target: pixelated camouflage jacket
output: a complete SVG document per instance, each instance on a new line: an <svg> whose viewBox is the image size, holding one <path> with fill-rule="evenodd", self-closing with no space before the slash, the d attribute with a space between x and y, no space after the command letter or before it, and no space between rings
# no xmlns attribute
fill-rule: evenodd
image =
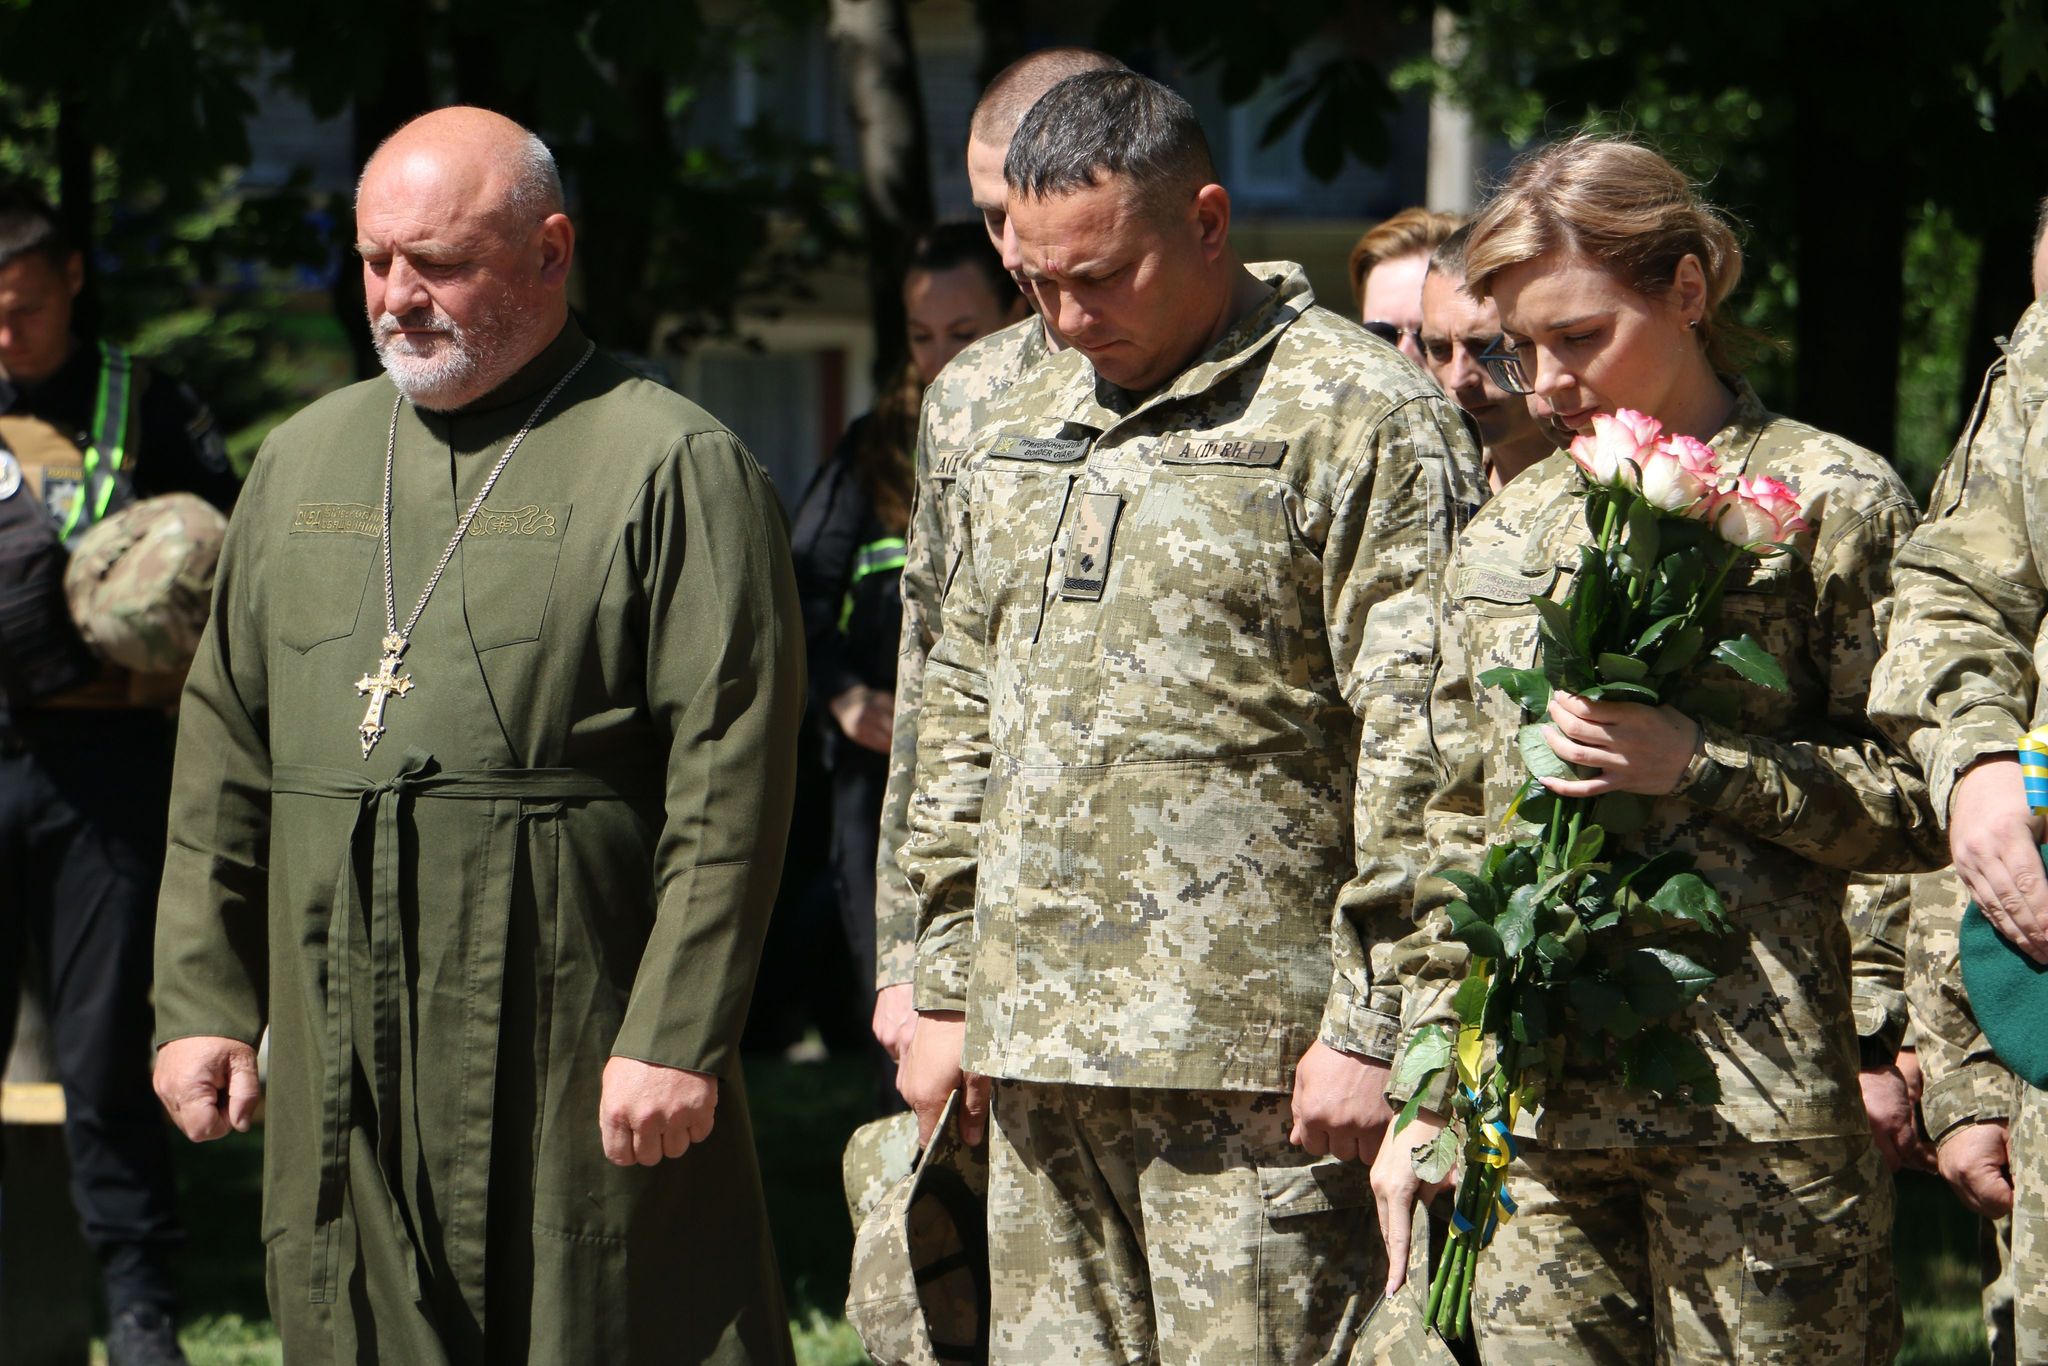
<svg viewBox="0 0 2048 1366"><path fill-rule="evenodd" d="M1655 801L1647 828L1624 843L1640 850L1684 849L1724 897L1739 933L1722 948L1719 977L1684 1017L1715 1064L1723 1094L1719 1104L1699 1107L1625 1091L1604 1067L1568 1070L1528 1129L1556 1147L1794 1139L1858 1133L1864 1128L1851 985L1851 877L1934 867L1942 857L1919 774L1876 736L1865 713L1868 675L1880 647L1891 557L1917 519L1911 497L1886 462L1835 437L1765 411L1745 384L1727 423L1711 440L1727 473L1771 474L1797 490L1813 529L1799 539L1800 556L1778 556L1738 571L1724 598L1723 628L1752 635L1785 666L1791 688L1782 694L1745 683L1720 664L1703 665L1700 676L1738 692L1737 725L1704 724L1704 743L1673 796ZM1537 619L1528 599L1567 593L1586 530L1575 465L1561 454L1522 474L1480 512L1460 542L1445 589L1441 663L1430 706L1440 785L1427 810L1431 867L1474 867L1526 775L1515 745L1519 708L1476 678L1494 666L1530 667L1537 659ZM1423 926L1390 953L1406 1030L1450 1018L1448 996L1465 951L1443 939L1448 885L1430 878L1417 902Z"/></svg>
<svg viewBox="0 0 2048 1366"><path fill-rule="evenodd" d="M1040 317L1034 312L1020 322L973 343L951 361L927 389L922 402L915 455L913 504L900 589L903 606L893 727L876 870L876 983L883 986L912 981L915 966L917 899L897 859L908 836L908 811L915 780L919 713L926 660L940 630L942 600L959 540L952 530L957 517L953 490L960 466L973 447L994 401L1051 352Z"/></svg>
<svg viewBox="0 0 2048 1366"><path fill-rule="evenodd" d="M1892 1058L1911 1039L1907 989L1908 926L1913 904L1914 874L1874 875L1860 874L1850 877L1842 909L1850 943L1852 1017L1867 1063L1871 1054L1881 1058Z"/></svg>
<svg viewBox="0 0 2048 1366"><path fill-rule="evenodd" d="M1953 786L1964 769L1984 755L2013 752L2021 735L2048 715L2036 653L2048 644L2048 587L2042 569L2048 531L2048 424L2041 415L2048 394L2048 304L2032 305L1988 374L1970 420L1930 496L1929 517L1899 554L1893 643L1872 684L1872 717L1918 760L1927 777L1935 812L1945 823Z"/></svg>
<svg viewBox="0 0 2048 1366"><path fill-rule="evenodd" d="M1286 1090L1297 1058L1316 1040L1387 1056L1398 1021L1368 1012L1367 945L1407 928L1401 906L1388 924L1360 924L1344 902L1369 859L1352 803L1374 748L1359 737L1418 722L1433 648L1432 597L1465 508L1476 501L1477 453L1445 396L1395 352L1313 301L1298 266L1267 277L1275 294L1166 387L1139 401L1101 384L1076 352L1044 362L999 401L958 482L960 562L945 600L945 626L926 669L917 790L902 864L921 901L915 1000L920 1009L967 1010L966 1066L991 1075L1046 1081L1203 1089ZM1426 774L1407 787L1418 813Z"/></svg>
<svg viewBox="0 0 2048 1366"><path fill-rule="evenodd" d="M2035 652L2047 638L2048 604L2033 527L2048 473L2048 426L2039 415L2048 390L2048 310L2035 304L1989 369L1969 419L1931 492L1928 518L1898 555L1891 643L1872 683L1872 717L1922 762L1936 814L1945 821L1955 780L1977 757L2014 751L2018 739L2043 713ZM1991 1049L1977 1025L1962 985L1955 940L1968 896L1952 871L1917 879L1909 944L1907 987L1925 1084L1921 1107L1928 1131L1937 1141L1970 1122L2013 1117L2022 1086Z"/></svg>
<svg viewBox="0 0 2048 1366"><path fill-rule="evenodd" d="M2024 1084L2001 1061L1978 1026L1962 982L1957 940L1968 893L1952 869L1913 878L1913 911L1908 935L1907 990L1924 1085L1920 1104L1925 1127L1936 1142L1970 1123L2015 1118Z"/></svg>

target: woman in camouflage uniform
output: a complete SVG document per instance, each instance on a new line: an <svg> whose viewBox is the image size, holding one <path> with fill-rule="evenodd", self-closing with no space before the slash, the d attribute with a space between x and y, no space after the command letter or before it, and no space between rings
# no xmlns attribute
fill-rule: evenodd
<svg viewBox="0 0 2048 1366"><path fill-rule="evenodd" d="M1507 377L1546 400L1566 426L1586 432L1595 413L1631 407L1714 447L1725 475L1774 476L1795 488L1811 527L1791 554L1753 562L1725 594L1724 627L1756 637L1786 668L1789 691L1766 691L1709 662L1700 677L1739 695L1732 727L1663 707L1555 697L1548 737L1557 754L1596 776L1550 784L1564 796L1626 791L1654 798L1647 827L1623 842L1642 853L1683 849L1724 896L1737 928L1718 977L1684 1017L1717 1070L1722 1098L1701 1106L1625 1090L1608 1067L1569 1067L1535 1117L1507 1183L1519 1207L1480 1259L1472 1316L1484 1356L1510 1362L1890 1361L1900 1329L1890 1251L1893 1190L1862 1113L1843 898L1850 873L1922 868L1940 858L1919 775L1878 741L1864 712L1869 673L1879 653L1893 551L1915 524L1913 500L1883 458L1766 410L1736 371L1740 337L1720 317L1742 267L1735 234L1661 155L1624 141L1579 136L1526 158L1473 226L1467 289L1497 302L1514 359ZM1447 576L1430 721L1442 786L1428 809L1432 867L1475 867L1527 773L1516 746L1519 707L1477 678L1491 667L1535 664L1538 620L1529 598L1568 593L1580 545L1590 541L1574 463L1556 454L1507 486L1469 525ZM1405 1030L1450 1017L1448 990L1462 955L1436 914L1398 951ZM1428 1113L1384 1146L1374 1174L1391 1243L1418 1184L1408 1154L1437 1131Z"/></svg>

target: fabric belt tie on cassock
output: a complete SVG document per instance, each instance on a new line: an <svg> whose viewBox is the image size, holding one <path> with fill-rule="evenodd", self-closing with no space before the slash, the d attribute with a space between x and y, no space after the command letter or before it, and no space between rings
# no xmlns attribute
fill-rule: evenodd
<svg viewBox="0 0 2048 1366"><path fill-rule="evenodd" d="M378 783L346 769L287 764L273 767L273 792L357 802L358 810L343 849L327 940L326 1032L329 1068L320 1138L319 1179L311 1276L311 1302L334 1303L339 1279L339 1222L348 1165L348 1137L353 1125L354 992L349 941L353 927L361 922L368 939L373 1030L371 1072L377 1115L377 1162L394 1225L412 1246L407 1269L414 1300L419 1300L425 1254L397 1197L403 1178L391 1169L396 1157L401 1047L411 1032L411 1001L405 988L401 928L401 820L405 798L494 802L491 875L511 897L521 824L531 804L546 806L566 800L627 801L629 796L600 776L573 769L498 769L437 772L431 755L408 748L395 775ZM357 856L369 840L371 891L365 898L356 877ZM489 1124L485 1124L477 1169L489 1170Z"/></svg>

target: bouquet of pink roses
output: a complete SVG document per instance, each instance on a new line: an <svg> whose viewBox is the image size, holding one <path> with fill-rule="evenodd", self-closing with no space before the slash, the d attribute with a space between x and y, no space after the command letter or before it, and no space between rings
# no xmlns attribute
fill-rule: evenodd
<svg viewBox="0 0 2048 1366"><path fill-rule="evenodd" d="M1569 1059L1614 1067L1628 1087L1707 1105L1720 1097L1713 1065L1692 1035L1671 1022L1716 978L1708 948L1729 927L1723 901L1680 851L1628 851L1625 839L1645 827L1651 799L1625 791L1574 799L1553 794L1542 779L1589 776L1553 753L1543 733L1550 699L1556 689L1584 698L1672 705L1692 716L1734 721L1738 694L1701 662L1716 661L1750 683L1783 691L1787 680L1779 665L1755 639L1718 632L1719 605L1730 574L1744 559L1790 552L1792 538L1807 529L1795 491L1769 477L1727 479L1712 449L1639 413L1601 414L1569 450L1583 472L1587 522L1597 539L1581 547L1579 569L1562 600L1530 599L1541 619L1539 667L1489 669L1479 680L1512 696L1524 713L1516 745L1528 775L1509 814L1526 833L1492 843L1478 868L1443 873L1461 895L1447 907L1451 937L1469 950L1451 1005L1458 1026L1426 1025L1409 1038L1395 1067L1395 1090L1413 1094L1394 1127L1398 1133L1426 1101L1445 1107L1447 1128L1413 1155L1423 1181L1439 1182L1462 1162L1449 1243L1431 1283L1428 1318L1446 1336L1462 1336L1469 1326L1469 1299L1476 1256L1515 1207L1502 1179L1517 1150L1511 1131Z"/></svg>

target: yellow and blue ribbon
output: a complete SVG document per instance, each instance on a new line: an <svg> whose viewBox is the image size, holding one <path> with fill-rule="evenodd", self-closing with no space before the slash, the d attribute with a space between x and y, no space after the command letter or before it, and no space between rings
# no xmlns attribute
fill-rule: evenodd
<svg viewBox="0 0 2048 1366"><path fill-rule="evenodd" d="M1501 1122L1488 1120L1480 1125L1480 1159L1488 1167L1503 1171L1518 1155L1518 1147L1508 1127ZM1486 1212L1484 1223L1476 1234L1480 1248L1488 1245L1500 1224L1512 1218L1518 1207L1502 1186L1496 1188L1491 1206ZM1453 1211L1452 1221L1453 1229L1471 1237L1474 1232L1474 1223L1461 1212ZM1477 1095L1468 1087L1461 1087L1466 1099L1476 1110L1480 1103Z"/></svg>
<svg viewBox="0 0 2048 1366"><path fill-rule="evenodd" d="M2027 733L2020 742L2019 753L2025 796L2030 808L2048 808L2048 724Z"/></svg>

